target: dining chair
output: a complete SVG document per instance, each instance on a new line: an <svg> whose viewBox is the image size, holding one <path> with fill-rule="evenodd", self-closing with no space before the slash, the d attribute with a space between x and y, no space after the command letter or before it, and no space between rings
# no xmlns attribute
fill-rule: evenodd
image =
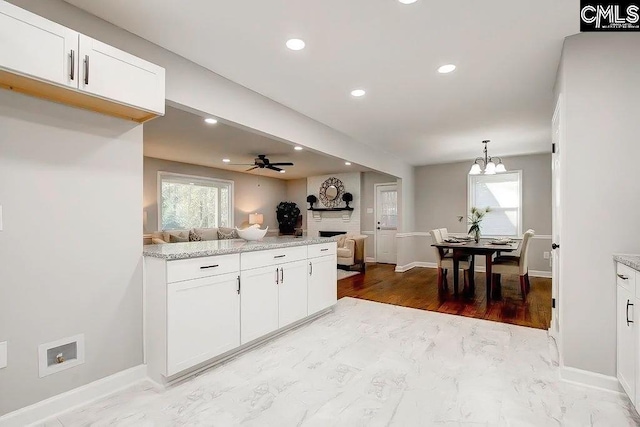
<svg viewBox="0 0 640 427"><path fill-rule="evenodd" d="M439 248L434 247L436 255L438 274L438 281L437 283L439 291L444 291L447 287L446 273L448 269L452 269L454 275L458 272L454 270L453 253L448 253L443 256L442 257ZM460 259L458 267L463 269L464 272L463 277L464 286L467 287L469 280L469 274L471 263L468 257L465 259ZM443 243L444 240L442 236L442 229L432 229L430 233L434 244ZM458 291L457 287L454 287L454 294L458 296Z"/></svg>
<svg viewBox="0 0 640 427"><path fill-rule="evenodd" d="M525 232L522 240L520 256L502 256L498 257L493 261L492 272L492 281L494 285L500 284L502 274L507 274L518 275L520 280L520 285L523 301L526 301L526 296L530 290L530 284L528 270L528 251L531 239L535 234L534 230L530 229Z"/></svg>

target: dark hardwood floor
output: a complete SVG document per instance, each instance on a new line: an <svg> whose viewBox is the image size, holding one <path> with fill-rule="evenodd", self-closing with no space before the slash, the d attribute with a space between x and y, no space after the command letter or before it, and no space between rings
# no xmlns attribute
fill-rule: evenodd
<svg viewBox="0 0 640 427"><path fill-rule="evenodd" d="M437 270L432 268L415 268L404 273L395 273L393 265L377 264L367 264L366 273L338 280L338 298L351 297L414 308L489 320L542 329L549 329L551 317L551 279L531 277L531 289L524 303L521 297L518 276L502 276L502 298L487 305L485 287L485 273L475 273L476 292L473 297L453 297L453 279L449 273L449 290L441 296L438 295L437 282ZM462 288L462 274L460 274L460 282Z"/></svg>

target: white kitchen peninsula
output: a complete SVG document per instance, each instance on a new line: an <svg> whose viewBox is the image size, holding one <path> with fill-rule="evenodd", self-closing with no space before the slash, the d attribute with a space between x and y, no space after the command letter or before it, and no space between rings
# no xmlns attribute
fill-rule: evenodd
<svg viewBox="0 0 640 427"><path fill-rule="evenodd" d="M164 384L193 371L226 358L326 312L337 302L336 238L316 238L272 237L256 242L237 240L219 240L144 246L145 278L145 339L148 374L156 382Z"/></svg>

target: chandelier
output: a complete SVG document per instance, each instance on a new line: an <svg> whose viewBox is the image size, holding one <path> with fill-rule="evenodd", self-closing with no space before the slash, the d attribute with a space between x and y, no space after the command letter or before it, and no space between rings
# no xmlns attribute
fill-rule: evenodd
<svg viewBox="0 0 640 427"><path fill-rule="evenodd" d="M483 173L487 175L492 175L498 173L506 172L506 168L502 162L502 159L499 157L494 157L488 156L488 152L487 145L491 140L485 140L481 142L484 144L484 158L480 157L476 158L469 172L470 175L477 175ZM497 166L493 159L496 159L498 162ZM482 163L482 167L481 167L480 163Z"/></svg>

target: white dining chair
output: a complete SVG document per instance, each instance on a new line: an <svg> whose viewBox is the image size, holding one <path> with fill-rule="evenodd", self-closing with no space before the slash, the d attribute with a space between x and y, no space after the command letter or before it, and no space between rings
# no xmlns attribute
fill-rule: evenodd
<svg viewBox="0 0 640 427"><path fill-rule="evenodd" d="M501 282L501 275L504 274L518 275L520 280L521 293L524 302L530 289L530 285L528 271L528 259L529 251L528 251L531 239L535 234L534 230L530 229L525 232L522 240L520 256L510 256L498 257L493 261L492 272L493 274L492 281L495 285Z"/></svg>
<svg viewBox="0 0 640 427"><path fill-rule="evenodd" d="M434 247L436 255L438 274L438 290L442 291L446 289L446 278L447 270L450 269L455 272L452 274L458 274L454 270L453 253L448 253L442 256L439 248ZM464 270L463 278L464 286L466 287L470 279L469 274L471 264L469 256L465 259L460 259L458 267ZM443 243L444 241L442 234L442 229L432 229L430 233L434 244ZM458 295L458 289L454 287L454 294Z"/></svg>

